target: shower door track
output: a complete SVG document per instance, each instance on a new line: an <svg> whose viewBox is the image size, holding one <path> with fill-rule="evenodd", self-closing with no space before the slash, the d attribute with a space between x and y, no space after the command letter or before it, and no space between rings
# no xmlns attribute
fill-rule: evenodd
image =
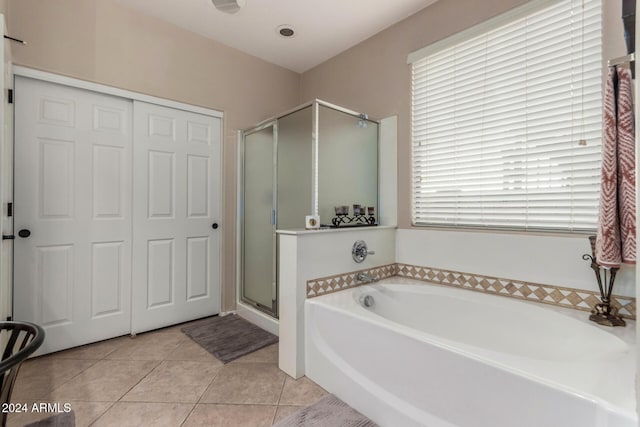
<svg viewBox="0 0 640 427"><path fill-rule="evenodd" d="M250 300L249 298L243 297L241 301L250 305L258 310L276 318L276 311L270 307L264 305L260 303ZM275 300L274 302L274 307L275 305Z"/></svg>

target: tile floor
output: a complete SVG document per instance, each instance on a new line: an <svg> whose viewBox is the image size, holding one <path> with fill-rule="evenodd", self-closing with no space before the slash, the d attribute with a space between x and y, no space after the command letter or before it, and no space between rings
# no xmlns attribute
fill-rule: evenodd
<svg viewBox="0 0 640 427"><path fill-rule="evenodd" d="M180 331L181 325L139 335L134 338L126 336L31 359L22 365L12 396L12 402L32 404L42 402L70 403L76 417L76 426L203 426L248 427L268 426L304 406L311 404L326 394L324 390L305 377L295 381L277 368L278 344L269 346L224 365ZM32 413L10 414L7 426L17 427L52 414Z"/></svg>

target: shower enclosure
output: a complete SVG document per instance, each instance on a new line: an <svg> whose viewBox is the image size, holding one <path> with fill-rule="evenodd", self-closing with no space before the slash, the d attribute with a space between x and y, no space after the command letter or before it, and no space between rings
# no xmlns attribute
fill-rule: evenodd
<svg viewBox="0 0 640 427"><path fill-rule="evenodd" d="M274 317L278 317L277 248L276 230L304 229L306 215L319 215L322 226L330 226L337 206L350 206L354 204L374 208L376 219L378 215L378 122L370 119L365 115L319 100L315 100L242 132L240 136L238 209L239 213L239 264L238 277L241 300Z"/></svg>

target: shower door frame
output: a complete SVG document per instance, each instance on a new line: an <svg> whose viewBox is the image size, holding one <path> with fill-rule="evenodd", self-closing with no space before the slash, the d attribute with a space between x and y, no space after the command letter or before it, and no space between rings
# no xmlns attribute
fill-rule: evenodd
<svg viewBox="0 0 640 427"><path fill-rule="evenodd" d="M258 126L245 130L239 131L238 186L238 269L238 288L240 300L263 312L277 319L278 315L277 253L277 237L276 233L277 219L277 157L278 123L278 119L271 119L260 123ZM244 268L245 264L244 247L244 222L245 218L244 213L244 204L245 150L245 140L247 136L264 130L272 127L272 212L271 216L272 238L272 263L273 267L271 280L272 294L272 303L271 308L253 300L245 295L244 282Z"/></svg>
<svg viewBox="0 0 640 427"><path fill-rule="evenodd" d="M319 107L323 106L362 119L361 113L318 99L314 99L263 121L253 127L238 131L238 155L237 164L238 168L237 207L238 216L237 235L237 256L236 281L238 296L237 300L250 305L258 310L278 319L278 302L279 288L278 279L277 223L278 213L277 209L278 147L278 123L280 119L309 107L312 108L311 142L312 160L311 168L312 172L312 196L310 206L313 215L319 215L319 204L318 200L319 186L318 175L319 167L318 163L319 149ZM244 294L244 206L245 140L246 136L263 130L273 126L273 195L272 216L273 238L273 257L272 307L270 308L248 298ZM376 144L378 149L377 180L377 198L376 209L379 219L380 193L380 121L366 117L364 120L377 124L378 128Z"/></svg>

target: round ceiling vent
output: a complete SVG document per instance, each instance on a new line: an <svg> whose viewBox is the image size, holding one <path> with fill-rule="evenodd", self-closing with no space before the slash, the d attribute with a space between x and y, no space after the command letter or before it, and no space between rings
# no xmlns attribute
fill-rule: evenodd
<svg viewBox="0 0 640 427"><path fill-rule="evenodd" d="M276 28L277 33L281 36L286 38L290 38L294 36L295 32L294 28L290 25L281 25Z"/></svg>

